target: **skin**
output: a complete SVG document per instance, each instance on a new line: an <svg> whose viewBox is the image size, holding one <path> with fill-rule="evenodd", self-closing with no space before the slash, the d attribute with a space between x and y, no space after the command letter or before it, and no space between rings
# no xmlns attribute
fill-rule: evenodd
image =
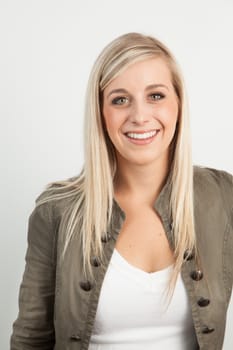
<svg viewBox="0 0 233 350"><path fill-rule="evenodd" d="M167 176L169 164L169 146L174 136L178 119L178 103L168 66L162 58L152 58L132 64L112 81L105 89L103 95L103 116L107 132L116 150L117 162L117 172L114 185L115 191L115 197L119 204L126 214L126 220L116 242L116 249L132 264L147 272L157 271L173 263L173 254L168 244L164 230L159 217L154 210L153 205ZM127 133L140 134L157 131L155 136L140 141L129 138Z"/></svg>

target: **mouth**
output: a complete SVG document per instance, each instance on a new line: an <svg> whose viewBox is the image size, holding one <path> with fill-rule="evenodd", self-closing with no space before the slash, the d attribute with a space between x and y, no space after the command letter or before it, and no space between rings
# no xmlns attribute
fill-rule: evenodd
<svg viewBox="0 0 233 350"><path fill-rule="evenodd" d="M137 132L127 132L125 135L131 139L140 140L145 140L150 138L156 135L157 134L157 130L151 130L153 131Z"/></svg>
<svg viewBox="0 0 233 350"><path fill-rule="evenodd" d="M128 132L124 134L130 139L135 140L145 140L152 139L159 131L159 129L155 129L157 130L146 131L136 132Z"/></svg>
<svg viewBox="0 0 233 350"><path fill-rule="evenodd" d="M129 141L135 144L139 145L143 145L151 143L156 137L160 130L161 129L153 129L155 130L143 131L139 131L135 132L131 131L125 133L125 135Z"/></svg>

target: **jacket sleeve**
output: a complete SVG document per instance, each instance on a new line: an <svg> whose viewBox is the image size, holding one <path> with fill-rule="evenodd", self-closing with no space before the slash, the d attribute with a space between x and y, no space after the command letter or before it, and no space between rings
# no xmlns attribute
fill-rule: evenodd
<svg viewBox="0 0 233 350"><path fill-rule="evenodd" d="M55 342L55 336L53 320L55 288L55 279L56 263L55 258L56 242L55 225L49 209L50 204L46 203L36 207L30 216L28 226L28 246L25 259L26 263L25 269L19 293L19 311L18 316L13 325L13 331L10 342L11 345L10 350L30 350L34 349L47 350L53 350Z"/></svg>
<svg viewBox="0 0 233 350"><path fill-rule="evenodd" d="M224 180L223 182L224 202L227 207L228 211L229 214L231 219L231 224L233 228L233 175L227 172L223 171L221 172Z"/></svg>

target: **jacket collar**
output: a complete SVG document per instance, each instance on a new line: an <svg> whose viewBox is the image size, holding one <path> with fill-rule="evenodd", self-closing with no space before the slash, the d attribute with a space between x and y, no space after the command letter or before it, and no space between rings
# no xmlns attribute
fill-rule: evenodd
<svg viewBox="0 0 233 350"><path fill-rule="evenodd" d="M170 210L170 201L172 185L171 178L172 180L172 172L170 172L167 177L163 186L159 194L154 203L154 208L160 217L164 226L170 244L173 246L172 231L173 226L171 213ZM126 216L124 211L121 208L115 199L113 199L112 218L108 230L110 234L117 235L121 229Z"/></svg>
<svg viewBox="0 0 233 350"><path fill-rule="evenodd" d="M173 222L170 204L172 188L172 173L171 171L168 175L164 185L161 190L156 200L155 199L154 208L155 210L158 214L163 224L168 241L171 248L174 249L174 237L173 226Z"/></svg>

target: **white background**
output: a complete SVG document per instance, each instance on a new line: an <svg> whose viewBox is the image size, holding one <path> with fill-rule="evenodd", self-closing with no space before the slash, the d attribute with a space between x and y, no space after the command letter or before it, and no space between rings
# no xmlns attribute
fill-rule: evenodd
<svg viewBox="0 0 233 350"><path fill-rule="evenodd" d="M186 81L190 102L194 163L227 170L233 174L233 87L233 0L197 0L193 1L153 0L124 0L72 1L34 0L6 1L0 0L0 144L1 183L0 220L1 224L0 267L1 294L0 299L0 349L8 349L12 323L17 314L17 301L19 284L23 273L26 244L27 221L36 197L48 182L73 176L79 172L83 161L83 112L85 88L89 72L94 61L102 48L115 37L127 32L136 31L155 36L164 42L174 53L182 67ZM232 306L230 306L224 349L233 349L233 325Z"/></svg>

